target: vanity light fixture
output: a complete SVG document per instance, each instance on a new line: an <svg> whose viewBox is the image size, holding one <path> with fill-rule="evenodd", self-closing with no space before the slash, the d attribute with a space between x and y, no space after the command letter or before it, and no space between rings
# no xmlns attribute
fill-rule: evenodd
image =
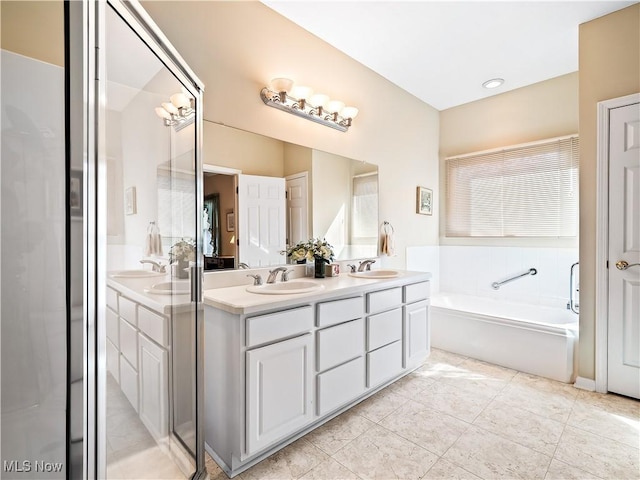
<svg viewBox="0 0 640 480"><path fill-rule="evenodd" d="M310 87L294 85L292 80L285 78L274 78L269 86L263 88L260 93L260 97L266 105L270 106L344 132L352 125L352 120L358 115L358 108L350 106L345 106L344 102L329 99L327 95L315 93Z"/></svg>
<svg viewBox="0 0 640 480"><path fill-rule="evenodd" d="M500 78L495 78L487 81L482 84L483 87L488 89L492 89L496 88L500 86L504 83L504 79Z"/></svg>
<svg viewBox="0 0 640 480"><path fill-rule="evenodd" d="M160 107L155 107L155 114L163 120L165 126L174 126L183 127L191 123L195 117L194 99L183 92L179 92L170 96L170 102L163 102Z"/></svg>

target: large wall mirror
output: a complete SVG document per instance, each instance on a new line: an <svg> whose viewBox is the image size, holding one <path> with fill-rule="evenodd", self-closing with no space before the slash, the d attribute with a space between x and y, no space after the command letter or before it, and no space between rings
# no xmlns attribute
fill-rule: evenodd
<svg viewBox="0 0 640 480"><path fill-rule="evenodd" d="M377 255L378 233L378 169L376 165L285 142L253 133L205 121L203 154L205 211L203 215L203 225L208 229L204 234L207 269L250 268L288 263L290 259L282 252L289 246L313 237L325 238L334 248L337 260L365 258ZM264 187L265 191L280 192L285 196L279 205L284 205L284 215L280 217L276 207L266 207L268 199L260 199L260 205L269 223L258 225L259 219L254 218L252 207L244 205L243 181L245 177L250 179L246 187L250 193ZM258 240L257 230L269 236L266 240ZM272 198L279 197L279 193L273 193Z"/></svg>

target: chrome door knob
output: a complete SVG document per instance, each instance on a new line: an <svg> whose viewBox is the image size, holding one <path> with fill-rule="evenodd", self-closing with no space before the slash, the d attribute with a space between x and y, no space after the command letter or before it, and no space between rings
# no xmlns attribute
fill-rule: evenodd
<svg viewBox="0 0 640 480"><path fill-rule="evenodd" d="M621 261L616 262L616 268L620 270L626 270L627 268L640 265L640 263L629 264L629 263L623 260L619 260Z"/></svg>

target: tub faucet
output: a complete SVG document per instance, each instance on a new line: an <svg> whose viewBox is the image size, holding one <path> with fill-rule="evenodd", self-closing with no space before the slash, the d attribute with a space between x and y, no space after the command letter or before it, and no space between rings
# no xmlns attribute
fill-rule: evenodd
<svg viewBox="0 0 640 480"><path fill-rule="evenodd" d="M270 270L266 282L267 284L271 284L276 282L276 280L278 273L283 272L283 274L287 271L287 267L278 267L273 270Z"/></svg>
<svg viewBox="0 0 640 480"><path fill-rule="evenodd" d="M141 265L147 263L152 265L152 271L160 273L166 273L166 266L156 261L149 259L144 259L140 260Z"/></svg>
<svg viewBox="0 0 640 480"><path fill-rule="evenodd" d="M371 270L371 264L375 263L377 261L375 260L370 259L368 260L364 260L360 262L359 261L358 272L369 271Z"/></svg>

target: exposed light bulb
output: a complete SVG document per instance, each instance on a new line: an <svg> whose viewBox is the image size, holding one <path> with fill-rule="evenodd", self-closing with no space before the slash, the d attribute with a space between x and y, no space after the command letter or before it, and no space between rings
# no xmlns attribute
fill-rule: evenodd
<svg viewBox="0 0 640 480"><path fill-rule="evenodd" d="M175 94L170 97L171 102L177 109L190 107L190 101L187 97L186 95L181 92Z"/></svg>
<svg viewBox="0 0 640 480"><path fill-rule="evenodd" d="M315 107L319 107L326 108L326 105L329 103L330 99L328 95L322 94L313 94L309 100L309 102Z"/></svg>
<svg viewBox="0 0 640 480"><path fill-rule="evenodd" d="M327 109L329 112L336 113L340 113L345 106L344 102L337 100L333 100L329 102L328 101Z"/></svg>
<svg viewBox="0 0 640 480"><path fill-rule="evenodd" d="M161 103L161 104L164 109L171 114L177 115L179 112L178 108L176 108L172 103L166 102Z"/></svg>
<svg viewBox="0 0 640 480"><path fill-rule="evenodd" d="M292 88L294 83L293 80L286 78L275 78L271 80L271 84L272 90L279 93L284 92L289 92Z"/></svg>
<svg viewBox="0 0 640 480"><path fill-rule="evenodd" d="M309 87L305 86L296 86L291 89L291 96L299 100L306 100L308 101L313 94L313 89Z"/></svg>
<svg viewBox="0 0 640 480"><path fill-rule="evenodd" d="M359 112L358 108L350 106L347 106L343 108L341 112L341 116L348 119L352 119L356 117L357 116Z"/></svg>
<svg viewBox="0 0 640 480"><path fill-rule="evenodd" d="M163 108L161 107L155 107L155 112L157 116L163 119L171 120L171 116L169 112Z"/></svg>

